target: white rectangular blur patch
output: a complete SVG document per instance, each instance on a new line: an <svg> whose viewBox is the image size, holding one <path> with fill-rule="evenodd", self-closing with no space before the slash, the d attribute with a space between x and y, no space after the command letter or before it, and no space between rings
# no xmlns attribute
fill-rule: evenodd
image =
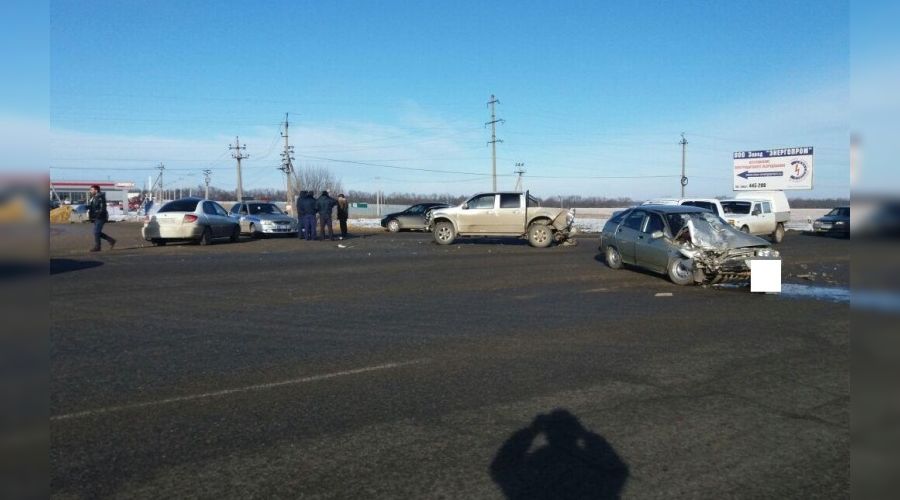
<svg viewBox="0 0 900 500"><path fill-rule="evenodd" d="M772 293L781 293L781 265L782 263L780 259L758 259L747 261L751 271L751 292Z"/></svg>

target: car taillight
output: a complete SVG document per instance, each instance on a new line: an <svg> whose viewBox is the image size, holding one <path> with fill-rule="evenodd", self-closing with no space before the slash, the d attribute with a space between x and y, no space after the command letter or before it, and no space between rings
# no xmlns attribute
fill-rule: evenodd
<svg viewBox="0 0 900 500"><path fill-rule="evenodd" d="M183 223L192 223L197 221L199 217L193 214L185 214L183 218Z"/></svg>

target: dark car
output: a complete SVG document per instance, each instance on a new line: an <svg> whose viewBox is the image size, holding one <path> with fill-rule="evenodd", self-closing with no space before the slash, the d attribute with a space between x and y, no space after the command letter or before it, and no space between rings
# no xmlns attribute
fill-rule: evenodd
<svg viewBox="0 0 900 500"><path fill-rule="evenodd" d="M613 269L618 269L627 264L668 275L671 281L679 285L748 280L750 276L749 259L776 259L780 257L778 252L770 248L771 244L762 238L741 232L715 214L700 208L685 206L661 205L643 205L616 214L606 223L601 234L600 251L604 254L607 265Z"/></svg>
<svg viewBox="0 0 900 500"><path fill-rule="evenodd" d="M850 206L834 208L824 216L813 222L813 231L817 234L828 234L848 237L850 233Z"/></svg>
<svg viewBox="0 0 900 500"><path fill-rule="evenodd" d="M450 204L429 202L416 204L409 207L403 211L386 215L381 221L381 226L394 233L404 230L426 230L426 217L427 213L434 209L450 207Z"/></svg>

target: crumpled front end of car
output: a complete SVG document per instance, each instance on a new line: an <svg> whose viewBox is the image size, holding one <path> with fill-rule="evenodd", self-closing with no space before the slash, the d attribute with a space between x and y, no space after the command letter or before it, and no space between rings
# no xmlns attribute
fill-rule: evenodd
<svg viewBox="0 0 900 500"><path fill-rule="evenodd" d="M780 259L779 252L764 245L741 245L748 236L735 230L716 231L707 226L689 221L685 225L686 233L670 241L678 250L681 255L691 260L695 282L704 284L732 283L749 281L751 276L749 261L756 259Z"/></svg>

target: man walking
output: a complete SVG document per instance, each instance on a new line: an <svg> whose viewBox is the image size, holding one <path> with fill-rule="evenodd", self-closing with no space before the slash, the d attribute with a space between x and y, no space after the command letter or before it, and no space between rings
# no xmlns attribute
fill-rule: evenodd
<svg viewBox="0 0 900 500"><path fill-rule="evenodd" d="M344 194L339 194L337 200L337 215L339 222L341 234L340 240L347 238L347 221L349 214L349 204Z"/></svg>
<svg viewBox="0 0 900 500"><path fill-rule="evenodd" d="M100 189L99 185L94 184L90 188L90 198L88 202L88 213L89 219L94 225L94 229L93 233L95 242L94 247L89 251L96 252L101 250L101 239L107 240L112 251L117 241L104 233L103 232L103 227L108 220L107 204L105 194Z"/></svg>
<svg viewBox="0 0 900 500"><path fill-rule="evenodd" d="M328 228L328 236L332 242L335 238L333 233L332 214L334 207L338 204L334 198L330 197L327 191L323 191L316 202L320 220L320 231L322 235L322 241L326 239L325 233L326 233L325 229Z"/></svg>
<svg viewBox="0 0 900 500"><path fill-rule="evenodd" d="M298 203L298 213L302 214L303 228L304 235L306 240L309 241L316 239L316 220L317 204L316 200L309 191L304 191Z"/></svg>

